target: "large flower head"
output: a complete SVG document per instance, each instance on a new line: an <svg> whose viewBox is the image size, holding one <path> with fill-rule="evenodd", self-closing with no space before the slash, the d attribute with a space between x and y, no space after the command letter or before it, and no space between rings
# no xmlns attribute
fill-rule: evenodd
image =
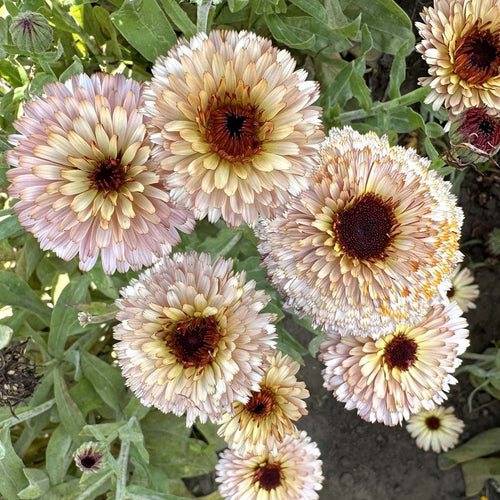
<svg viewBox="0 0 500 500"><path fill-rule="evenodd" d="M224 500L315 500L319 498L317 491L321 489L323 480L322 471L322 463L319 459L320 452L317 446L303 430L297 437L286 436L274 452L265 452L261 454L248 454L243 457L231 449L227 449L221 456L216 468L216 481L220 483L219 491Z"/></svg>
<svg viewBox="0 0 500 500"><path fill-rule="evenodd" d="M121 292L123 298L116 302L121 311L116 316L121 323L115 327L114 336L119 341L114 348L127 383L143 404L180 415L186 413L188 426L192 425L197 416L203 423L208 419L218 421L224 412L231 411L234 400L248 401L252 391L258 389L266 368L266 358L274 351L274 326L269 323L274 319L272 314L260 312L270 299L264 292L255 290L255 281L245 282L245 273L233 273L233 260L218 258L212 263L209 254L189 253L166 257L142 274Z"/></svg>
<svg viewBox="0 0 500 500"><path fill-rule="evenodd" d="M220 422L221 426L218 432L225 440L232 449L243 455L248 452L261 455L266 449L272 450L276 448L277 443L283 440L286 435L296 433L296 426L292 423L307 414L306 405L303 400L310 396L303 382L298 382L295 376L301 366L287 355L279 352L268 358L269 366L258 390L253 392L247 403L235 402L234 407L234 415L226 414Z"/></svg>
<svg viewBox="0 0 500 500"><path fill-rule="evenodd" d="M273 285L285 296L287 305L293 308L301 315L310 315L314 325L344 334L380 336L390 332L402 321L416 321L424 316L432 299L438 294L438 285L448 276L459 259L458 242L463 215L449 189L451 185L433 172L427 170L428 161L421 158L412 150L389 146L387 139L378 137L373 133L362 135L345 126L343 130L333 129L321 150L321 168L314 174L309 190L290 202L285 213L262 225L260 232L261 243L259 247Z"/></svg>
<svg viewBox="0 0 500 500"><path fill-rule="evenodd" d="M421 15L424 22L415 24L423 40L416 47L429 66L429 76L420 79L421 84L432 89L426 100L437 110L441 106L448 107L453 114L461 113L465 108L487 106L493 111L500 107L500 3L496 0L434 0L434 7L425 7Z"/></svg>
<svg viewBox="0 0 500 500"><path fill-rule="evenodd" d="M390 426L398 424L423 409L431 409L443 402L451 384L458 381L451 375L461 362L459 356L469 346L467 324L456 302L432 307L425 319L412 326L402 324L387 336L377 339L353 336L330 335L320 346L320 360L327 366L323 371L325 389L332 390L337 400L344 402L348 410L356 408L361 418L371 422L378 421Z"/></svg>
<svg viewBox="0 0 500 500"><path fill-rule="evenodd" d="M445 408L440 406L430 410L424 410L415 415L410 418L406 426L407 430L416 441L417 446L425 451L431 449L436 453L445 452L455 447L459 440L465 426L463 421L457 418L454 414L454 407L449 407Z"/></svg>
<svg viewBox="0 0 500 500"><path fill-rule="evenodd" d="M140 84L121 75L94 74L90 77L82 74L73 77L64 84L55 83L44 86L46 97L35 99L26 104L24 116L14 124L20 134L9 137L15 148L7 153L7 161L15 167L6 174L10 181L9 194L20 199L14 208L18 214L20 223L38 239L43 250L53 250L59 257L68 260L79 254L81 270L88 270L93 267L100 253L105 273L124 272L131 268L137 270L151 263L180 241L177 229L188 232L194 228L194 218L188 209L172 206L168 194L154 171L157 167L150 159L151 148L146 136L144 120L138 109L142 101L142 88Z"/></svg>
<svg viewBox="0 0 500 500"><path fill-rule="evenodd" d="M295 70L295 62L287 51L274 48L270 41L249 32L223 31L214 30L208 35L201 33L189 40L181 39L165 57L159 57L152 69L153 78L146 94L146 113L151 116L150 127L152 141L156 144L154 152L163 170L162 178L170 189L175 200L194 208L197 218L207 216L212 223L222 217L229 226L237 226L243 221L250 224L256 222L258 214L271 217L291 195L297 195L306 185L306 179L314 165L312 158L324 136L320 120L320 108L311 105L319 96L318 83L308 80L305 70Z"/></svg>

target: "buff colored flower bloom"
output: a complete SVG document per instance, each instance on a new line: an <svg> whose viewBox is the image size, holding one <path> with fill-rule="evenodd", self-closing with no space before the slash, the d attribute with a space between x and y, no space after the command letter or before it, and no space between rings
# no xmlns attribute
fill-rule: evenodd
<svg viewBox="0 0 500 500"><path fill-rule="evenodd" d="M259 228L260 249L272 283L285 297L287 306L294 308L302 316L311 316L314 325L328 331L356 335L366 335L376 338L392 331L401 321L417 322L427 313L429 302L438 296L438 286L450 273L461 256L457 246L464 213L456 205L456 199L449 191L451 185L434 172L427 170L428 161L420 157L411 149L390 147L386 138L379 138L373 133L362 135L346 126L343 130L333 129L321 150L321 168L314 175L309 189L288 204L287 211Z"/></svg>
<svg viewBox="0 0 500 500"><path fill-rule="evenodd" d="M332 390L337 400L345 403L348 410L356 408L361 418L371 422L378 421L390 426L395 425L424 409L429 410L442 403L451 385L457 382L452 374L462 361L458 357L469 346L467 324L457 303L433 306L424 320L412 326L402 324L392 333L378 340L364 337L332 335L320 346L320 359L327 366L323 371L325 389Z"/></svg>
<svg viewBox="0 0 500 500"><path fill-rule="evenodd" d="M114 329L115 339L119 341L114 347L125 381L144 405L156 407L164 412L172 412L179 416L186 413L189 427L198 416L203 423L208 419L218 421L225 412L231 412L234 400L247 402L253 391L257 390L267 368L265 359L274 351L274 326L269 323L275 318L272 314L260 312L270 300L264 292L255 290L255 281L245 282L245 273L234 273L232 260L219 258L212 263L209 254L189 253L165 257L120 292L123 298L116 302L121 311L116 315L120 323Z"/></svg>
<svg viewBox="0 0 500 500"><path fill-rule="evenodd" d="M474 281L474 276L468 268L460 268L458 265L453 272L447 285L447 290L445 293L450 301L455 301L463 312L466 312L472 309L476 308L475 300L479 297L479 287Z"/></svg>
<svg viewBox="0 0 500 500"><path fill-rule="evenodd" d="M268 358L269 366L258 391L254 391L246 404L239 402L234 403L234 415L226 414L220 422L221 426L218 433L228 444L231 448L241 455L246 453L261 454L267 449L275 451L277 443L281 442L285 436L296 432L296 426L291 422L297 420L307 413L306 405L303 399L310 397L304 382L298 382L295 376L301 366L287 355L278 352Z"/></svg>
<svg viewBox="0 0 500 500"><path fill-rule="evenodd" d="M434 7L425 7L421 15L424 22L415 24L423 40L415 47L429 66L429 76L420 79L421 84L432 89L426 100L436 111L441 106L449 108L452 114L458 114L466 108L486 106L493 110L500 108L500 3L496 0L434 0Z"/></svg>
<svg viewBox="0 0 500 500"><path fill-rule="evenodd" d="M188 232L194 229L194 217L189 211L171 204L168 194L154 171L157 167L150 159L150 146L147 140L144 119L137 109L142 101L142 88L140 84L121 75L75 75L64 84L54 83L45 86L46 98L36 98L25 106L25 115L14 124L20 134L9 137L15 148L7 153L7 161L14 166L6 175L10 181L9 194L21 200L14 207L18 215L20 223L37 238L43 250L52 250L61 258L67 260L79 255L81 270L88 270L93 267L100 253L105 273L123 272L150 264L180 241L177 230Z"/></svg>
<svg viewBox="0 0 500 500"><path fill-rule="evenodd" d="M410 418L406 426L407 430L416 441L417 446L425 451L431 450L437 453L444 452L455 447L464 428L464 422L455 416L453 407L437 407L434 409L420 412Z"/></svg>
<svg viewBox="0 0 500 500"><path fill-rule="evenodd" d="M303 430L297 437L286 436L282 442L278 444L276 452L265 452L260 455L249 454L242 457L230 448L223 452L216 467L216 481L220 483L219 491L224 500L318 500L318 492L323 486L322 463L319 459L320 452L317 446Z"/></svg>
<svg viewBox="0 0 500 500"><path fill-rule="evenodd" d="M200 33L189 40L181 39L166 56L158 58L152 70L153 78L146 94L146 113L152 118L149 124L152 141L156 144L154 153L164 171L162 177L175 200L193 208L198 219L207 216L213 223L221 217L231 226L237 226L243 221L253 225L259 214L271 218L291 195L296 195L307 186L307 177L315 165L313 157L317 152L317 145L324 137L320 119L321 108L311 105L319 96L318 83L308 80L305 70L295 70L295 62L287 51L273 47L270 41L249 32L223 31L214 30L208 35Z"/></svg>

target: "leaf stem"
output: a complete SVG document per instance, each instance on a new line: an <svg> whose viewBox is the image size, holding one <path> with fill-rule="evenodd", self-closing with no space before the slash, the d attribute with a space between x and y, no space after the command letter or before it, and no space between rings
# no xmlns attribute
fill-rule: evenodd
<svg viewBox="0 0 500 500"><path fill-rule="evenodd" d="M24 408L19 410L16 416L12 416L4 420L0 420L0 426L5 427L9 427L13 425L16 425L39 415L45 412L51 408L55 404L55 399L51 399L33 408Z"/></svg>
<svg viewBox="0 0 500 500"><path fill-rule="evenodd" d="M359 109L345 112L340 114L338 118L342 123L350 122L356 120L363 119L369 116L372 116L382 112L390 111L399 107L408 106L423 101L430 91L428 88L418 88L404 95L386 102L379 102L375 104L368 110L363 109Z"/></svg>
<svg viewBox="0 0 500 500"><path fill-rule="evenodd" d="M208 19L209 14L212 3L212 0L203 0L198 4L197 11L197 29L198 33L207 33Z"/></svg>
<svg viewBox="0 0 500 500"><path fill-rule="evenodd" d="M116 491L116 499L125 498L125 494L127 478L127 474L128 462L130 446L130 441L126 440L122 440L121 443L120 451L117 462L117 469L116 476L117 474Z"/></svg>

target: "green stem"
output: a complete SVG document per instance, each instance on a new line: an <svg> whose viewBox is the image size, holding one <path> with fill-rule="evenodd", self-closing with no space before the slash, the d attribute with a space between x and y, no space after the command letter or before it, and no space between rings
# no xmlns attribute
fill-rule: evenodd
<svg viewBox="0 0 500 500"><path fill-rule="evenodd" d="M127 474L128 462L130 446L130 441L126 440L122 440L121 443L120 451L117 462L117 470L116 495L116 499L120 499L125 498L125 494L127 478Z"/></svg>
<svg viewBox="0 0 500 500"><path fill-rule="evenodd" d="M12 416L4 420L0 420L0 426L3 427L7 426L8 427L19 424L20 423L26 421L43 413L50 409L55 403L55 399L51 399L33 408L25 408L21 409L17 412L16 416Z"/></svg>
<svg viewBox="0 0 500 500"><path fill-rule="evenodd" d="M212 0L203 0L199 5L198 3L197 14L197 30L200 34L202 32L207 33L208 19L209 14L212 2Z"/></svg>
<svg viewBox="0 0 500 500"><path fill-rule="evenodd" d="M418 88L404 95L390 101L375 103L369 110L359 109L345 112L340 114L338 119L343 123L365 118L376 114L382 112L390 111L399 107L408 106L423 101L430 91L428 88Z"/></svg>
<svg viewBox="0 0 500 500"><path fill-rule="evenodd" d="M481 354L475 353L470 353L464 352L460 357L464 359L477 360L485 361L487 360L494 361L496 357L496 355Z"/></svg>

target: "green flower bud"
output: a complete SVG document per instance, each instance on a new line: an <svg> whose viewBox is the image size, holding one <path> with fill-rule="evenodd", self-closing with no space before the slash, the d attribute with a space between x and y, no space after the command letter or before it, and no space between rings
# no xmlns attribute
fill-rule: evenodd
<svg viewBox="0 0 500 500"><path fill-rule="evenodd" d="M9 29L13 42L20 50L33 53L43 52L47 50L51 47L53 40L53 31L46 18L39 13L28 11L18 13L15 17L13 17Z"/></svg>
<svg viewBox="0 0 500 500"><path fill-rule="evenodd" d="M106 466L108 450L103 443L90 441L82 444L76 451L74 455L74 462L81 471L92 473L101 471Z"/></svg>

